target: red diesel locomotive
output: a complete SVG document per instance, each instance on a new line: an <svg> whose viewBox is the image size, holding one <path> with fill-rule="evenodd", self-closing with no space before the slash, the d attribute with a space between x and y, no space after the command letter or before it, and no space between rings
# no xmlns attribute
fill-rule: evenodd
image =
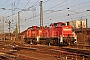
<svg viewBox="0 0 90 60"><path fill-rule="evenodd" d="M66 26L66 24L62 22L56 22L58 23L54 23L50 24L50 27L45 27L41 28L37 26L33 26L29 28L28 29L26 32L25 36L24 40L25 38L25 42L32 44L38 44L36 43L41 44L47 44L51 45L49 44L54 45L72 45L76 43L77 39L76 40L76 36L77 35L73 34L72 30L72 26Z"/></svg>

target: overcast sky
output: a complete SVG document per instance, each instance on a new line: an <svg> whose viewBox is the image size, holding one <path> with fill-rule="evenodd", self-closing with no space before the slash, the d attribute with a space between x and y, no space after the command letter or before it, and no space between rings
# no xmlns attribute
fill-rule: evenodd
<svg viewBox="0 0 90 60"><path fill-rule="evenodd" d="M90 27L90 16L89 18L90 14L90 11L86 11L89 10L90 10L90 0L43 0L43 12L44 20L43 18L44 22L44 25L49 25L51 23L58 22L60 21L65 22L73 20L83 20L88 19L88 27ZM10 19L11 23L11 31L12 31L16 28L17 20L18 19L17 16L17 12L23 10L21 9L25 9L28 11L24 11L20 12L20 17L21 21L20 19L21 24L20 25L21 31L23 31L27 29L29 27L33 25L35 25L39 26L40 25L39 21L40 21L39 17L40 19L39 11L40 13L40 5L39 7L40 0L4 0L0 1L0 9L1 7L0 12L0 16L2 17L2 16L6 17L4 18L5 22L5 31L8 31L8 23L7 23ZM3 8L7 9L5 10L1 9ZM68 15L69 13L69 17ZM0 20L1 19L2 19L1 17ZM13 14L15 15L12 15Z"/></svg>

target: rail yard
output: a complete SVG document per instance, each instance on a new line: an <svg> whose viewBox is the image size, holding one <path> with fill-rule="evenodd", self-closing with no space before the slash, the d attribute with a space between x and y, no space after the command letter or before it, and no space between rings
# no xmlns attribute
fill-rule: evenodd
<svg viewBox="0 0 90 60"><path fill-rule="evenodd" d="M48 28L46 27L44 28L43 26L42 30L40 27L40 30L39 29L38 31L39 27L35 26L28 28L28 30L26 30L16 36L17 35L13 36L15 35L11 35L12 39L4 38L0 40L0 59L3 60L90 60L90 45L89 40L90 42L89 38L90 39L89 35L90 35L89 31L90 29L88 28L84 28L72 29L71 31L71 28L70 27L66 30L65 31L64 35L69 38L65 38L70 41L68 42L67 40L66 43L68 43L66 45L60 43L61 41L60 37L57 41L57 38L56 37L54 38L53 36L58 36L58 37L63 33L60 33L60 35L57 35L55 32L56 31L56 32L58 31L63 32L57 29L55 28L59 27L57 28L61 28L63 27L65 28L63 29L67 29L64 26L64 23L58 22L60 23L58 23L52 24L52 29L51 28L49 30L49 26ZM73 35L68 36L70 35L68 34L73 34L73 32L72 31L74 30L75 33L77 37L74 40L76 41L75 44L68 44L73 41L71 39L70 36L72 37ZM43 34L41 34L39 35L44 37L42 38L37 38L38 34L39 36L38 32L40 31L40 32L42 31ZM52 33L54 34L50 35L49 34L50 31L51 33ZM66 40L62 39L63 41L62 43L65 42L65 41ZM7 36L10 37L7 33L5 37ZM48 30L49 31L48 33L46 31ZM52 30L55 31L53 33L52 31ZM53 28L54 29L55 29L57 30L53 30ZM50 40L49 41L49 42L46 41ZM31 32L36 32L34 33ZM2 34L1 37L3 36ZM68 30L69 29L70 29L69 31ZM69 33L67 32L71 32ZM61 37L63 38L65 37ZM53 40L53 44L52 42ZM63 23L63 26L62 25ZM44 30L44 33L43 32ZM57 26L56 25L57 24Z"/></svg>
<svg viewBox="0 0 90 60"><path fill-rule="evenodd" d="M12 11L12 15L7 17L2 16L2 19L0 20L1 24L0 31L0 60L90 60L90 27L88 27L88 25L90 17L88 18L89 15L84 16L86 15L81 13L85 13L88 14L90 10L90 9L87 9L86 5L88 6L90 3L90 1L86 1L81 3L81 1L76 1L79 2L77 5L74 5L73 4L74 1L69 2L69 4L67 4L68 2L68 0L64 1L57 2L57 1L52 4L51 0L45 0L44 2L41 0L36 2L35 5L30 5L29 8L25 9L31 1L32 0L28 0L28 1L25 6L24 9L18 8L21 2L20 0L14 0L16 1L12 3L11 6L12 9L0 8L2 10L10 10ZM50 4L50 9L45 11L43 11L43 4L45 3L49 3L46 5ZM39 24L36 24L39 22L34 21L34 25L32 22L38 16L39 16L37 20L41 19L40 20ZM24 30L22 32L20 31L21 27L21 25L26 25ZM23 24L23 22L21 22L25 19L25 22L27 22L27 20L31 19L32 20L25 24ZM6 22L8 24L8 32L5 32L5 30L7 27L5 26ZM21 18L20 14L21 12L25 12L24 16ZM32 11L31 15L29 17L29 19L26 18L30 14L27 14L30 11ZM85 9L83 6L84 9L80 9L79 5L80 7L81 5L85 5ZM65 9L61 9L61 8L59 5L65 6ZM37 13L36 9L40 10L39 13L39 15L35 14ZM6 0L8 1L1 5L0 7L1 7L5 4L9 2L9 0ZM60 15L62 15L63 13L66 17L64 19L64 16L60 17L59 16ZM75 19L78 15L75 14L80 14L79 17L80 18ZM37 5L39 2L40 9L38 9ZM15 15L16 11L18 11L18 16ZM78 7L79 9L73 9L73 7ZM69 6L70 4L73 5L72 7L72 8L70 8L71 6ZM46 19L49 22L47 23L45 22ZM51 6L54 5L54 4L56 3L56 5L55 6ZM74 19L72 15L76 15L74 17ZM15 31L13 31L11 33L11 29ZM56 19L58 15L59 18L57 19ZM11 26L14 24L15 27ZM64 21L64 20L68 20L69 21ZM43 25L46 23L47 25ZM26 26L29 27L27 29ZM65 5L62 4L65 3ZM60 8L60 10L58 10L59 8ZM59 12L61 14L58 14ZM13 16L12 17L12 18L9 17ZM29 26L27 26L28 25L29 22ZM47 16L45 15L48 14ZM42 16L44 15L45 17ZM13 21L16 20L18 21ZM57 14L55 14L56 12ZM49 21L50 19L50 23ZM57 4L58 3L60 4ZM53 9L54 8L56 9ZM86 9L88 10L85 10ZM27 10L27 13L26 12ZM48 12L50 13L47 13ZM48 16L49 15L51 16ZM17 18L19 19L16 19Z"/></svg>
<svg viewBox="0 0 90 60"><path fill-rule="evenodd" d="M23 44L18 44L6 41L0 41L0 59L3 60L89 60L90 58L90 50L86 49L84 49L86 50L77 48L63 47L55 46L41 45L37 45Z"/></svg>

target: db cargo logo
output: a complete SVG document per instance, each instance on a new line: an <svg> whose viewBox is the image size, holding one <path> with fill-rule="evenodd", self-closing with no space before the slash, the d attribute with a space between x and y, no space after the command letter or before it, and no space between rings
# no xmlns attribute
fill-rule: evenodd
<svg viewBox="0 0 90 60"><path fill-rule="evenodd" d="M72 30L70 29L62 29L66 31L68 30Z"/></svg>

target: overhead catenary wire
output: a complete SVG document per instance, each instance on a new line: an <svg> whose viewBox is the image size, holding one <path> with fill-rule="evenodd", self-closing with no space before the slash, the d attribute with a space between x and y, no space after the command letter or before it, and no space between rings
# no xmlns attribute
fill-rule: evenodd
<svg viewBox="0 0 90 60"><path fill-rule="evenodd" d="M5 11L1 8L6 8L4 9L9 11L13 9L10 7L12 4L13 3L15 3L16 0L14 0L14 1L8 5L7 5L4 7L2 7L0 8L1 12ZM10 13L8 12L6 12L4 13L0 14L3 15ZM10 1L11 0L7 0L9 1L6 1L6 3L3 3L4 5ZM8 8L9 6L9 10Z"/></svg>
<svg viewBox="0 0 90 60"><path fill-rule="evenodd" d="M28 8L29 9L33 7L33 6L37 6L35 5L41 0L37 0L33 5ZM12 15L10 15L4 18L7 18L16 14L18 14L16 13ZM48 1L50 0L48 0L43 3L46 3ZM22 12L24 10L19 11ZM27 1L29 2L31 0ZM28 4L27 2L26 6ZM37 16L36 14L35 18ZM17 0L15 0L15 1L16 1ZM39 6L39 5L38 4L38 6ZM25 8L25 7L24 6L24 8ZM31 18L32 18L32 17L31 16Z"/></svg>
<svg viewBox="0 0 90 60"><path fill-rule="evenodd" d="M10 10L12 9L8 9L4 7L2 7L6 9L4 10ZM9 8L10 6L10 5L13 3L10 3ZM5 16L6 12L5 14L2 15ZM13 2L14 3L16 0ZM11 11L7 12L8 13ZM6 20L4 20L5 21L6 23ZM10 0L8 0L8 1L9 1ZM7 2L6 1L6 3L7 3ZM5 4L5 3L4 2L4 4ZM14 8L15 8L15 7L14 6ZM3 10L2 9L2 11L3 11ZM5 17L5 19L6 19L6 18ZM9 22L7 22L7 23L8 23ZM6 24L5 23L5 25L6 25Z"/></svg>
<svg viewBox="0 0 90 60"><path fill-rule="evenodd" d="M56 4L56 6L57 6L57 5Z"/></svg>
<svg viewBox="0 0 90 60"><path fill-rule="evenodd" d="M79 4L81 3L77 4L78 5L85 4L86 3L90 1L88 1L83 3ZM73 6L72 5L72 7L73 7ZM82 13L83 13L83 12L82 11ZM59 16L59 18L60 18L60 17Z"/></svg>
<svg viewBox="0 0 90 60"><path fill-rule="evenodd" d="M50 8L43 12L47 12L47 11L52 9L66 2L68 0L64 0L64 1Z"/></svg>
<svg viewBox="0 0 90 60"><path fill-rule="evenodd" d="M35 6L36 3L37 3L39 0L37 2L35 2L35 4L34 4L31 7L27 8L27 10L33 6ZM20 9L20 11L19 12L22 12L23 11L23 9ZM16 12L15 14L11 15L9 17L14 15L17 14ZM4 18L7 18L8 16ZM27 4L26 4L27 5ZM25 8L25 7L24 8ZM25 10L26 10L26 9Z"/></svg>
<svg viewBox="0 0 90 60"><path fill-rule="evenodd" d="M44 10L44 13L50 10L51 11L50 9L52 9L66 2L67 0L64 1L54 6L49 9L48 8L45 12ZM39 14L35 15L38 16L39 16ZM28 19L34 18L32 17ZM50 0L46 0L48 1ZM74 0L74 1L75 1L76 0Z"/></svg>
<svg viewBox="0 0 90 60"><path fill-rule="evenodd" d="M55 6L50 8L51 9L67 1L67 0L64 1L62 3L60 3L54 6ZM39 16L40 14L38 14L36 16L29 18L26 20L34 18L35 17ZM47 0L46 2L43 3L45 3L51 0ZM45 12L48 10L44 11ZM34 5L33 6L34 6ZM48 9L49 10L49 9Z"/></svg>
<svg viewBox="0 0 90 60"><path fill-rule="evenodd" d="M30 17L32 18L28 18L31 19L35 17ZM36 16L40 16L38 15L40 14L36 15Z"/></svg>
<svg viewBox="0 0 90 60"><path fill-rule="evenodd" d="M51 0L47 0L42 3L45 3L49 1Z"/></svg>
<svg viewBox="0 0 90 60"><path fill-rule="evenodd" d="M35 16L36 17L40 15L39 14ZM32 18L28 18L30 19L34 18L34 17L30 17Z"/></svg>
<svg viewBox="0 0 90 60"><path fill-rule="evenodd" d="M10 1L8 0L1 5L0 6L1 7L7 3L8 2Z"/></svg>
<svg viewBox="0 0 90 60"><path fill-rule="evenodd" d="M70 17L71 16L73 15L75 18L75 15L79 16L76 14L81 14L82 12L82 14L88 11L86 10L82 10L77 12L78 9L74 9L77 11L72 11L68 10L71 12L75 12L74 13L70 13ZM84 2L85 5L87 3L85 2ZM61 17L59 16L58 18L61 18L62 16ZM88 0L87 2L90 3ZM81 4L83 4L82 2ZM79 8L80 8L80 7L79 6ZM83 7L82 6L82 8L83 8Z"/></svg>
<svg viewBox="0 0 90 60"><path fill-rule="evenodd" d="M26 9L29 9L33 7L33 6L37 6L35 5L41 0L37 0L35 3L28 8ZM50 0L48 0L43 3L45 3L49 1ZM35 17L39 15L40 14L33 16ZM34 18L32 17L28 19ZM27 1L29 2L31 0ZM26 6L28 4L27 2ZM23 10L19 11L22 12L22 11ZM38 4L38 6L39 6L39 5Z"/></svg>
<svg viewBox="0 0 90 60"><path fill-rule="evenodd" d="M70 8L76 6L83 4L86 4L88 2L90 3L90 1L87 1L87 2L81 3L71 6L70 7ZM66 8L63 8L59 10L56 11L58 12L59 11L63 11L65 9L66 10L68 8L64 7ZM54 10L47 9L49 10L43 11L46 12L50 11L54 12ZM75 11L76 10L77 12L77 9L73 10ZM74 0L74 1L75 1L76 0ZM67 5L67 4L66 3L66 5ZM54 6L54 8L55 8L55 7Z"/></svg>
<svg viewBox="0 0 90 60"><path fill-rule="evenodd" d="M35 17L31 17L30 20L33 18ZM39 16L39 15L40 14L36 15ZM83 13L83 12L82 11L82 13ZM76 14L76 13L75 12L75 14Z"/></svg>
<svg viewBox="0 0 90 60"><path fill-rule="evenodd" d="M0 12L3 12L2 8L7 8L11 6L11 3L8 5L5 4L9 3L8 2L10 1L8 0L6 2L1 5L0 11L1 10ZM0 15L5 15L6 13L2 14ZM6 6L5 7L1 7L3 6L5 6L3 5L6 5ZM8 11L7 13L9 13ZM16 1L17 0L15 0L15 1Z"/></svg>
<svg viewBox="0 0 90 60"><path fill-rule="evenodd" d="M17 0L19 1L15 4L17 5L16 8L17 8L20 3L20 0Z"/></svg>
<svg viewBox="0 0 90 60"><path fill-rule="evenodd" d="M31 0L28 0L25 6L23 7L25 8L27 6L30 1Z"/></svg>
<svg viewBox="0 0 90 60"><path fill-rule="evenodd" d="M16 14L11 15L4 18L6 18L10 17L14 15ZM25 5L24 9L26 7ZM22 12L22 11L23 10L19 11ZM40 0L38 0L38 1L39 1ZM27 4L26 3L26 5L27 5Z"/></svg>
<svg viewBox="0 0 90 60"><path fill-rule="evenodd" d="M49 18L52 18L52 21L53 21L53 17L55 19L57 18L57 19L71 19L72 18L73 19L73 18L80 18L80 14L82 14L83 17L86 12L86 11L83 11L83 8L85 8L85 7L88 4L89 7L89 0L88 1L80 2L80 3L74 4L72 3L73 5L71 5L69 3L71 3L72 1L71 2L70 1L68 3L66 3L68 1L62 3L62 4L60 4L61 2L53 6L48 9L45 10L46 12L44 12L44 14L46 16L44 20L47 20L48 19L48 20L51 20ZM33 21L32 18L36 18L36 20L34 20L35 21L39 19L39 16L40 14L36 14L36 16L29 16L28 18L25 18L25 20L24 19L22 21L25 21L26 20L26 23L27 21ZM61 11L64 12L63 10L67 9L67 8L70 8L70 11L67 11L66 14L60 14L60 15L57 15L54 17L54 14L60 13ZM38 0L38 2L27 8L31 9L33 5L35 8L36 6L39 7L39 4L38 4L39 3L39 0ZM46 3L51 0L46 0L45 3ZM52 14L52 17L49 17L47 15L49 15L50 16ZM70 16L67 16L67 14L70 14ZM66 9L66 5L68 5ZM48 10L52 10L52 11L48 11ZM63 16L67 18L63 18ZM87 3L84 3L84 2L87 2ZM76 12L78 10L78 13ZM71 18L68 18L68 17L71 17ZM59 7L61 8L59 9ZM73 8L74 6L75 8ZM79 10L82 9L82 10ZM24 16L24 15L21 15ZM26 3L28 5L27 3ZM65 4L67 4L65 5ZM50 8L52 8L50 9ZM74 9L76 9L74 10ZM11 15L10 16L11 17ZM77 16L79 16L77 17ZM74 0L75 1L75 0ZM76 7L75 6L76 6ZM73 9L73 10L72 10ZM55 11L54 11L55 10ZM57 10L57 11L56 11ZM27 12L26 12L27 13ZM16 15L15 15L16 16ZM32 23L32 22L31 22ZM46 22L45 22L46 23Z"/></svg>

